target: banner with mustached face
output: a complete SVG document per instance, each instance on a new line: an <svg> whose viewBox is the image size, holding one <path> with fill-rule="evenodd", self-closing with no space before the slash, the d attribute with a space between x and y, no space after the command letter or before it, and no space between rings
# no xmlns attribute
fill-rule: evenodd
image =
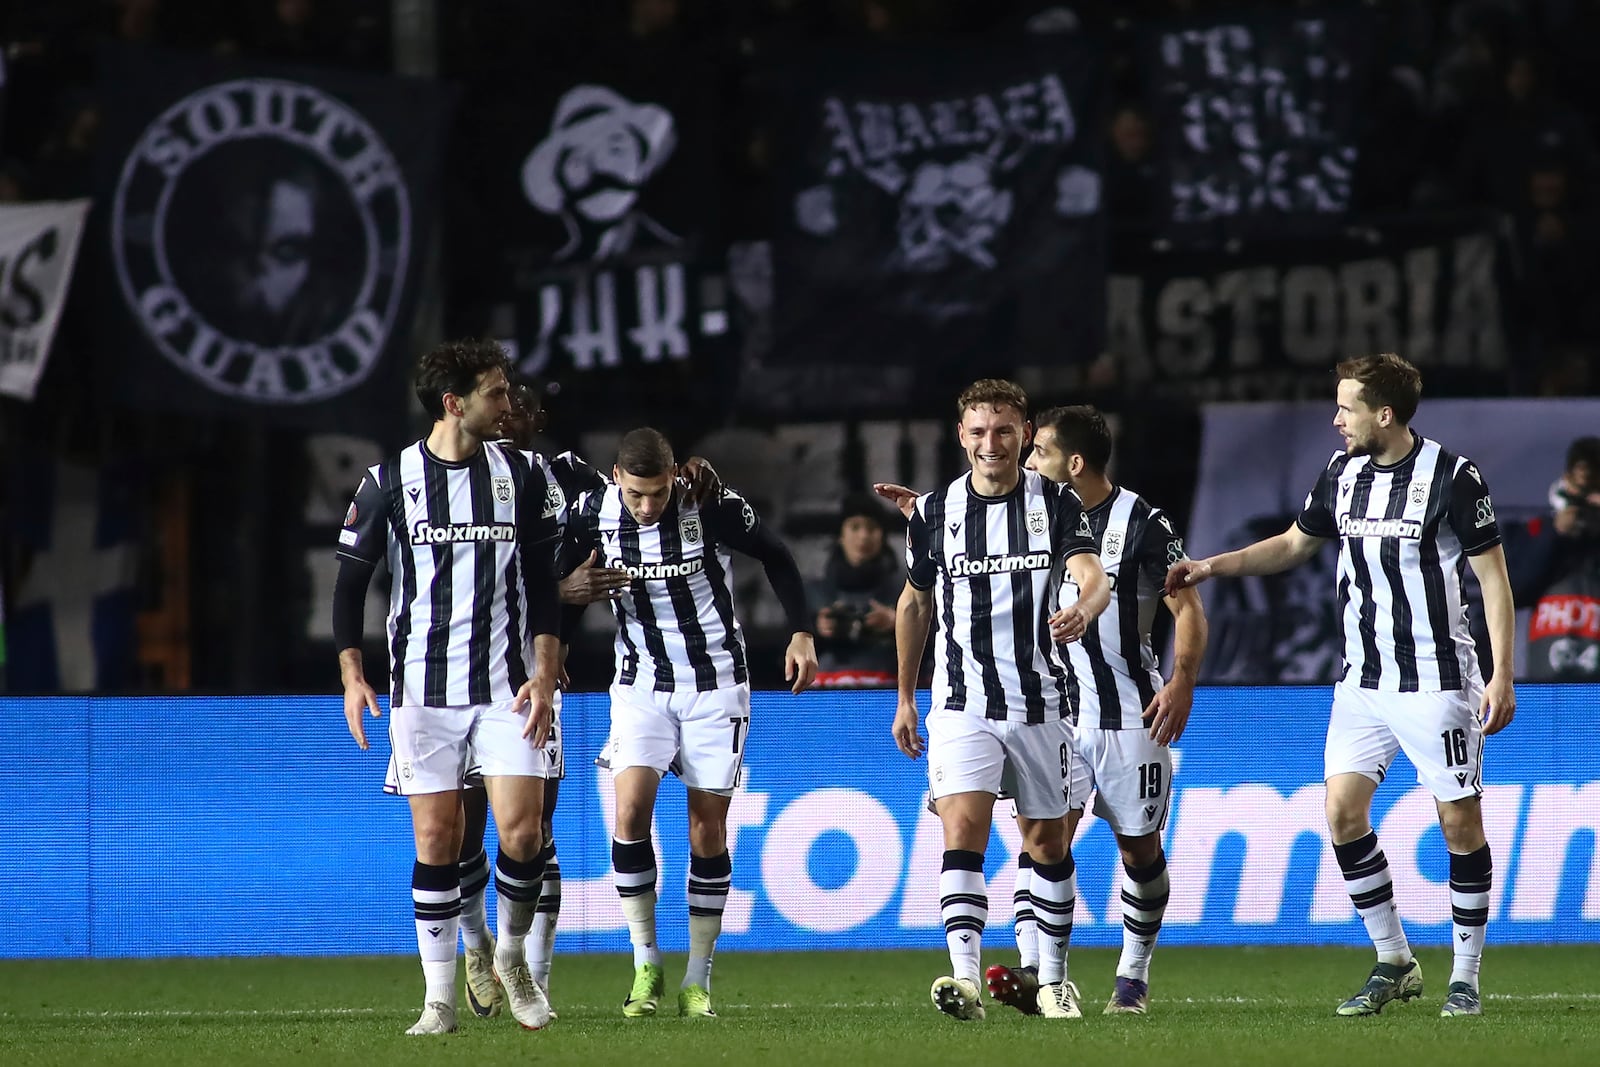
<svg viewBox="0 0 1600 1067"><path fill-rule="evenodd" d="M1101 119L1092 54L1074 41L976 51L909 48L808 56L774 79L780 85L778 199L783 215L773 249L774 363L780 367L845 364L914 367L916 385L940 391L958 381L1027 364L1084 361L1097 354L1103 336L1105 259L1101 202Z"/></svg>
<svg viewBox="0 0 1600 1067"><path fill-rule="evenodd" d="M198 56L107 50L101 68L109 87L99 175L106 228L92 243L109 269L101 347L105 367L121 401L162 410L263 418L305 426L378 432L404 421L402 385L414 367L409 342L414 295L435 195L438 138L446 101L434 85L313 70L235 63Z"/></svg>
<svg viewBox="0 0 1600 1067"><path fill-rule="evenodd" d="M577 390L654 389L714 348L726 329L724 303L703 268L705 249L717 247L720 192L716 156L720 143L717 102L708 78L677 65L663 69L644 63L632 69L594 65L578 74L528 83L521 93L500 93L469 109L469 142L484 158L473 228L452 230L483 253L480 262L499 264L497 277L481 275L487 289L515 302L520 370L561 378Z"/></svg>

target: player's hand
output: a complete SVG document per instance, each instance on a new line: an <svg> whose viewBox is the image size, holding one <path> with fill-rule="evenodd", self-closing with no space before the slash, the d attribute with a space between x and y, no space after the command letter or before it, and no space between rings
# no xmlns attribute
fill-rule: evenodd
<svg viewBox="0 0 1600 1067"><path fill-rule="evenodd" d="M681 467L678 480L684 491L688 500L697 506L701 506L721 495L723 487L719 477L709 460L699 456L690 456Z"/></svg>
<svg viewBox="0 0 1600 1067"><path fill-rule="evenodd" d="M902 514L905 518L909 519L913 512L917 493L909 488L895 483L874 483L873 488L874 492L892 503Z"/></svg>
<svg viewBox="0 0 1600 1067"><path fill-rule="evenodd" d="M542 749L547 743L554 715L554 679L531 678L520 688L513 704L513 713L522 714L526 708L527 719L522 732L523 737L530 740L534 749Z"/></svg>
<svg viewBox="0 0 1600 1067"><path fill-rule="evenodd" d="M869 630L885 633L892 633L895 627L896 613L895 607L870 600L870 609L863 620L863 627Z"/></svg>
<svg viewBox="0 0 1600 1067"><path fill-rule="evenodd" d="M586 561L559 583L559 598L563 604L584 605L603 600L615 600L632 580L625 569L598 566L598 551L594 550Z"/></svg>
<svg viewBox="0 0 1600 1067"><path fill-rule="evenodd" d="M1212 576L1212 567L1208 560L1194 560L1184 559L1175 563L1169 568L1164 585L1164 596L1173 596L1184 588L1198 585Z"/></svg>
<svg viewBox="0 0 1600 1067"><path fill-rule="evenodd" d="M1498 674L1486 685L1478 712L1485 736L1495 734L1510 724L1515 716L1516 698L1511 679Z"/></svg>
<svg viewBox="0 0 1600 1067"><path fill-rule="evenodd" d="M358 747L364 751L370 749L365 733L362 711L369 711L372 717L377 718L380 714L375 692L361 676L345 679L344 690L344 710L348 728Z"/></svg>
<svg viewBox="0 0 1600 1067"><path fill-rule="evenodd" d="M818 663L812 635L804 632L796 632L792 636L785 654L785 680L793 682L791 693L798 694L813 684L818 670Z"/></svg>
<svg viewBox="0 0 1600 1067"><path fill-rule="evenodd" d="M1090 619L1086 612L1075 604L1068 608L1060 609L1050 617L1049 622L1052 639L1058 644L1067 644L1081 639L1087 629Z"/></svg>
<svg viewBox="0 0 1600 1067"><path fill-rule="evenodd" d="M918 759L924 752L924 742L918 731L919 715L915 705L911 703L902 703L898 706L892 729L893 735L900 750L912 760Z"/></svg>
<svg viewBox="0 0 1600 1067"><path fill-rule="evenodd" d="M1191 713L1193 700L1193 686L1174 681L1169 682L1158 691L1150 704L1143 713L1142 717L1149 727L1149 737L1160 745L1168 745L1181 739Z"/></svg>

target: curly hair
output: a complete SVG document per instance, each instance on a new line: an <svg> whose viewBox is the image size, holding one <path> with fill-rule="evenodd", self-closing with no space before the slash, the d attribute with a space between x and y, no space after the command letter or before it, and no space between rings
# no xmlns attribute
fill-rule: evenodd
<svg viewBox="0 0 1600 1067"><path fill-rule="evenodd" d="M484 373L498 369L509 377L511 372L510 362L504 350L497 341L485 339L464 339L441 343L420 358L415 378L415 392L424 410L436 421L444 417L443 397L447 393L464 397L471 393Z"/></svg>

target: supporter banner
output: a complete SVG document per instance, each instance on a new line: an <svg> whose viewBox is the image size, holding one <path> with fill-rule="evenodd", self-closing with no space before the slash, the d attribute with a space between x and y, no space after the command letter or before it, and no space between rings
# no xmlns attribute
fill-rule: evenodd
<svg viewBox="0 0 1600 1067"><path fill-rule="evenodd" d="M132 50L103 54L106 118L102 139L101 198L106 205L112 292L103 317L102 354L126 403L231 417L255 416L338 430L403 419L403 385L414 365L409 343L415 293L434 207L445 96L433 83Z"/></svg>
<svg viewBox="0 0 1600 1067"><path fill-rule="evenodd" d="M1187 536L1191 554L1197 558L1238 547L1284 530L1293 522L1307 494L1341 442L1332 427L1334 382L1322 371L1325 400L1293 404L1215 404L1204 407L1198 482ZM1307 564L1278 576L1208 582L1201 587L1210 624L1210 643L1201 678L1209 683L1313 682L1334 680L1340 670L1342 644L1335 604L1336 544L1331 542ZM1472 459L1483 473L1502 522L1548 513L1548 488L1562 473L1568 443L1600 426L1600 400L1427 400L1430 374L1424 366L1424 399L1412 424L1417 431ZM1519 669L1525 653L1526 624L1520 620L1516 632Z"/></svg>
<svg viewBox="0 0 1600 1067"><path fill-rule="evenodd" d="M720 176L718 152L725 129L709 72L648 64L634 69L602 68L559 82L534 79L518 92L498 94L473 120L474 140L482 148L486 225L494 227L500 247L510 256L516 300L520 366L525 372L563 375L686 360L726 332L727 319L720 281L706 278L706 251L719 245Z"/></svg>
<svg viewBox="0 0 1600 1067"><path fill-rule="evenodd" d="M0 734L0 758L31 773L0 778L0 832L14 856L12 918L0 957L415 953L409 886L414 851L405 803L381 792L389 741L380 723L367 754L354 749L337 695L308 698L0 699L0 714L31 729ZM719 947L725 951L944 947L937 888L943 846L939 823L923 809L927 769L900 756L889 736L894 694L756 693L742 788L733 796L728 837L734 876ZM1173 884L1161 944L1368 944L1325 834L1321 775L1328 688L1202 689L1175 763L1173 806L1164 834ZM1600 867L1589 841L1600 828L1600 761L1593 746L1570 743L1591 721L1600 686L1521 686L1516 724L1487 742L1484 826L1500 865L1490 901L1490 944L1600 941ZM568 697L564 711L568 774L554 822L564 881L557 951L628 953L627 929L610 876L611 780L591 763L607 734L607 699L587 694ZM1440 946L1452 939L1447 857L1433 802L1401 757L1377 795L1372 816L1390 860L1399 914L1414 944ZM1090 817L1077 839L1078 891L1074 946L1120 945L1122 868L1110 829ZM685 813L682 787L668 778L657 814L661 943L670 952L687 946ZM988 844L989 958L1005 960L1014 949L1007 919L1019 832L1002 817ZM184 907L150 909L175 883L185 886Z"/></svg>
<svg viewBox="0 0 1600 1067"><path fill-rule="evenodd" d="M1121 243L1117 248L1108 293L1108 348L1120 357L1125 385L1134 392L1197 400L1318 399L1329 394L1329 369L1351 353L1399 351L1421 368L1433 394L1471 389L1489 393L1503 391L1507 362L1504 287L1509 269L1499 236L1478 218L1402 224L1314 241L1246 243L1231 253L1160 251L1148 244Z"/></svg>
<svg viewBox="0 0 1600 1067"><path fill-rule="evenodd" d="M0 206L0 393L32 401L46 363L66 299L89 201L71 201Z"/></svg>
<svg viewBox="0 0 1600 1067"><path fill-rule="evenodd" d="M813 54L773 74L780 225L773 245L775 360L782 366L912 367L917 387L938 387L979 367L995 372L1020 363L1088 361L1101 350L1105 261L1101 181L1102 120L1093 52L1081 42L1053 39L1050 44L952 51L924 47Z"/></svg>
<svg viewBox="0 0 1600 1067"><path fill-rule="evenodd" d="M1173 237L1214 243L1230 237L1330 225L1349 209L1357 156L1356 135L1362 73L1370 47L1370 23L1357 11L1313 13L1236 14L1174 24L1155 24L1141 31L1141 60L1152 105L1165 225Z"/></svg>

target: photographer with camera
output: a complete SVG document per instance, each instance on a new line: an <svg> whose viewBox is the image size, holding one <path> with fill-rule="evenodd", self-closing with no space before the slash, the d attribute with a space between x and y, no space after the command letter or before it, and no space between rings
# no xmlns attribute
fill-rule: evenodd
<svg viewBox="0 0 1600 1067"><path fill-rule="evenodd" d="M841 510L839 532L821 578L812 583L811 595L816 614L815 632L820 665L816 683L820 687L845 688L893 687L896 683L895 606L905 579L901 562L885 542L886 511L871 494L859 493L847 497Z"/></svg>
<svg viewBox="0 0 1600 1067"><path fill-rule="evenodd" d="M1517 605L1533 608L1529 634L1527 677L1539 681L1600 681L1600 437L1588 436L1573 441L1567 451L1564 475L1551 487L1551 517L1532 520L1507 539L1507 553Z"/></svg>

